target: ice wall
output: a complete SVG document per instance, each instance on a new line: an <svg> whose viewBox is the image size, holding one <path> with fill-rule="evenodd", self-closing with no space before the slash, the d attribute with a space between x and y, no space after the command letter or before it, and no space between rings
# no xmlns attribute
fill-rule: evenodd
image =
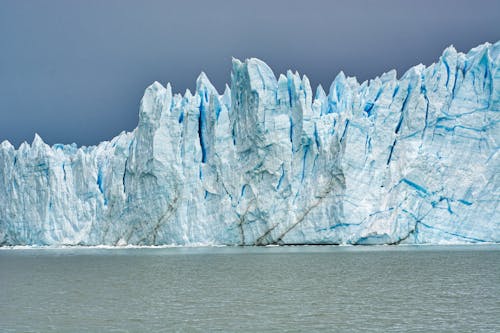
<svg viewBox="0 0 500 333"><path fill-rule="evenodd" d="M451 47L446 49L438 62L428 67L421 65L413 67L398 80L394 70L362 84L342 73L335 78L327 94L320 85L313 94L308 78L289 71L277 78L269 67L259 59L233 60L231 85L220 96L203 72L198 78L194 94L188 91L182 96L156 82L147 88L142 100L137 128L91 148L62 145L47 146L37 134L31 145L24 143L16 150L7 140L0 144L0 245L95 245L226 244L239 245L294 244L370 244L500 242L500 156L500 43L477 46L465 55Z"/></svg>

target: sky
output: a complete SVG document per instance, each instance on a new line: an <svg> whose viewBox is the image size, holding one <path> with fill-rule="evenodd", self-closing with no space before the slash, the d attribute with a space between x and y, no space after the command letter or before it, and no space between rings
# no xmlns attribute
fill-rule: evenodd
<svg viewBox="0 0 500 333"><path fill-rule="evenodd" d="M112 138L123 130L131 131L137 125L139 104L145 88L155 81L172 84L173 91L183 93L187 88L194 90L196 77L204 70L220 93L230 80L231 59L257 57L267 62L277 75L291 69L307 75L314 87L320 83L327 89L340 70L363 81L395 68L400 76L412 66L421 63L428 65L436 61L446 47L452 44L462 53L484 42L494 43L500 39L500 1L496 0L347 0L331 1L319 0L287 1L259 0L162 1L100 0L0 0L0 142L7 139L17 147L23 141L31 142L36 132L49 144L75 142L79 145L93 145Z"/></svg>

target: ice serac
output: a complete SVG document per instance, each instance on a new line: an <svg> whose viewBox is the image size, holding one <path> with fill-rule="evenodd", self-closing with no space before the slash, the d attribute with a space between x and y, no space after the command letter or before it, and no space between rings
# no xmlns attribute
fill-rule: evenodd
<svg viewBox="0 0 500 333"><path fill-rule="evenodd" d="M171 244L186 245L209 244L252 245L285 244L420 244L425 243L500 242L500 127L500 42L478 46L464 55L451 47L445 50L439 61L428 67L416 65L398 79L394 70L362 84L340 72L327 92L319 85L314 95L308 78L290 71L277 77L265 63L257 59L233 60L230 86L220 95L203 72L196 81L196 91L173 95L171 87L156 82L147 88L141 102L138 127L130 133L123 132L110 141L91 147L57 144L49 147L37 134L31 144L24 143L16 150L7 140L0 144L0 245L152 245Z"/></svg>

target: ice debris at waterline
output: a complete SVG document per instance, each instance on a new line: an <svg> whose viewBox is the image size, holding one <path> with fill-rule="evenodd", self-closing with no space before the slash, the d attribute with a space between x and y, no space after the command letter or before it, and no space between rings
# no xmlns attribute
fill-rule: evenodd
<svg viewBox="0 0 500 333"><path fill-rule="evenodd" d="M0 146L0 245L90 245L233 244L256 245L279 244L366 244L500 242L500 166L499 153L500 131L500 43L477 46L467 54L458 53L452 46L446 49L438 62L428 67L421 65L413 67L398 80L394 70L361 84L341 73L334 80L327 95L321 86L313 93L307 77L289 71L277 79L269 67L259 59L233 60L231 85L220 96L204 74L197 79L195 93L173 94L170 85L164 87L156 82L147 88L141 103L138 127L131 133L122 133L110 141L91 147L58 144L50 147L37 135L31 145L24 143L17 150L6 140Z"/></svg>

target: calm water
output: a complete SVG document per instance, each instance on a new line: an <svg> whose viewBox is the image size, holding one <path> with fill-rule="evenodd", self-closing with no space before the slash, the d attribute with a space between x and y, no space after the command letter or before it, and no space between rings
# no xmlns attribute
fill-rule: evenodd
<svg viewBox="0 0 500 333"><path fill-rule="evenodd" d="M210 331L296 331L431 332L500 332L500 246L429 247L324 247L222 248L91 249L0 250L0 332L44 332L53 331L64 332L99 331L122 332L177 331L201 332Z"/></svg>

